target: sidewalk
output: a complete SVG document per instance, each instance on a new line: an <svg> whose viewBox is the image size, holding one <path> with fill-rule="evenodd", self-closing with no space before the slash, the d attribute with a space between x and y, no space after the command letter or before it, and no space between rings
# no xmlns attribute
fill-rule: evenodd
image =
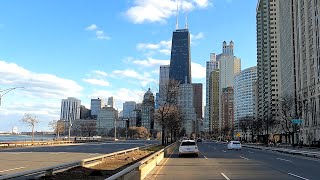
<svg viewBox="0 0 320 180"><path fill-rule="evenodd" d="M320 149L311 149L307 147L301 147L303 148L297 147L274 147L270 146L268 147L259 145L245 144L241 145L244 147L245 147L257 149L269 151L273 151L283 153L296 155L300 155L309 157L320 158Z"/></svg>

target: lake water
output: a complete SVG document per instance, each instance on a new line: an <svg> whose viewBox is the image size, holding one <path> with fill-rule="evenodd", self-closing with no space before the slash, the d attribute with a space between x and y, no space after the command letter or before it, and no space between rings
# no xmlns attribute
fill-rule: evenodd
<svg viewBox="0 0 320 180"><path fill-rule="evenodd" d="M0 142L6 142L23 141L32 141L32 136L30 135L0 135ZM54 136L55 135L35 135L34 138L35 141L42 141L49 140L53 140Z"/></svg>

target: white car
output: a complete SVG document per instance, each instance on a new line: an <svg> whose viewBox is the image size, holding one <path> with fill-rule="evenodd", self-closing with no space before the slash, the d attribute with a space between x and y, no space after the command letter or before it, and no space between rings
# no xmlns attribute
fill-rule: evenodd
<svg viewBox="0 0 320 180"><path fill-rule="evenodd" d="M197 157L199 156L199 152L196 142L193 140L183 140L180 145L179 150L179 158L182 155L188 154L192 154L197 156Z"/></svg>
<svg viewBox="0 0 320 180"><path fill-rule="evenodd" d="M227 149L230 150L234 149L239 150L241 150L242 146L240 142L238 141L230 141L227 146Z"/></svg>

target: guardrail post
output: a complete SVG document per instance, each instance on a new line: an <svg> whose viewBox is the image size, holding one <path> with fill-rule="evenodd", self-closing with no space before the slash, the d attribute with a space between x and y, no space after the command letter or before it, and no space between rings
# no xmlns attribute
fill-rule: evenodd
<svg viewBox="0 0 320 180"><path fill-rule="evenodd" d="M53 174L53 169L50 169L46 170L45 176L52 176Z"/></svg>

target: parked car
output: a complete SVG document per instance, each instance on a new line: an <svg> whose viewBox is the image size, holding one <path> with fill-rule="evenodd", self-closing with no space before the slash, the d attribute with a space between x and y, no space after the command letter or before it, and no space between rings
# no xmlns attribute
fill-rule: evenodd
<svg viewBox="0 0 320 180"><path fill-rule="evenodd" d="M230 150L234 149L239 150L241 150L242 146L240 142L238 141L230 141L227 145L227 149Z"/></svg>
<svg viewBox="0 0 320 180"><path fill-rule="evenodd" d="M193 140L183 140L180 145L179 150L179 157L182 157L180 156L188 154L199 156L199 152L196 142Z"/></svg>

